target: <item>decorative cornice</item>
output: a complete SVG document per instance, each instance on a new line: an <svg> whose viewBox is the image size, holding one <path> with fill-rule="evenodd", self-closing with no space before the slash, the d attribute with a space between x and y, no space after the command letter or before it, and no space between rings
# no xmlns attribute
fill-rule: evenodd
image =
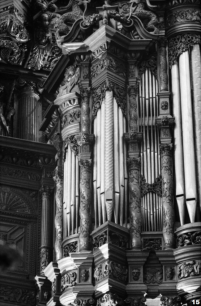
<svg viewBox="0 0 201 306"><path fill-rule="evenodd" d="M199 44L201 43L201 39L200 34L194 33L188 33L184 34L181 34L176 36L169 39L168 46L169 63L170 67L172 67L178 59L180 55L184 52L188 50L194 45Z"/></svg>

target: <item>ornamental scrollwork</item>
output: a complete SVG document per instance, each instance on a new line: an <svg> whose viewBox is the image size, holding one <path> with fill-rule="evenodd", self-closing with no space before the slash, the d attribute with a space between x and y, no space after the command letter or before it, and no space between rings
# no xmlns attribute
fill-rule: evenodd
<svg viewBox="0 0 201 306"><path fill-rule="evenodd" d="M35 294L34 290L31 290L25 289L9 286L4 285L0 285L0 299L6 302L16 303L21 305L24 306L32 306L36 305L36 301Z"/></svg>
<svg viewBox="0 0 201 306"><path fill-rule="evenodd" d="M126 77L125 65L121 62L117 62L113 57L106 55L106 57L104 57L93 63L91 69L91 74L92 78L93 78L97 77L100 73L106 70L110 71L124 78Z"/></svg>
<svg viewBox="0 0 201 306"><path fill-rule="evenodd" d="M181 297L179 296L173 297L169 297L161 296L160 301L162 306L180 306L182 305L181 301Z"/></svg>
<svg viewBox="0 0 201 306"><path fill-rule="evenodd" d="M74 253L77 252L78 246L78 242L76 241L72 241L74 242L68 243L68 244L64 246L63 251L63 255L64 257L68 257L70 253Z"/></svg>
<svg viewBox="0 0 201 306"><path fill-rule="evenodd" d="M156 194L160 197L162 197L162 177L160 176L157 178L156 178L154 183L152 184L147 183L145 178L142 175L141 177L141 183L140 181L141 187L141 197L145 196L147 193L151 192Z"/></svg>
<svg viewBox="0 0 201 306"><path fill-rule="evenodd" d="M107 232L108 231L104 231L104 232L97 236L93 238L93 245L94 249L96 249L105 244L108 243Z"/></svg>
<svg viewBox="0 0 201 306"><path fill-rule="evenodd" d="M169 27L174 25L178 23L191 21L196 21L200 22L201 20L201 14L200 10L199 10L195 8L193 10L193 8L191 9L179 10L172 13L173 14L168 15L167 20L167 24Z"/></svg>
<svg viewBox="0 0 201 306"><path fill-rule="evenodd" d="M146 238L148 239L143 239L143 249L141 250L145 251L156 250L154 251L161 250L162 250L162 239L160 238Z"/></svg>
<svg viewBox="0 0 201 306"><path fill-rule="evenodd" d="M177 36L170 38L168 45L169 49L168 55L169 57L169 63L170 67L175 64L181 54L186 51L192 46L201 43L201 38L199 34L189 33L187 34L177 35Z"/></svg>
<svg viewBox="0 0 201 306"><path fill-rule="evenodd" d="M197 245L201 244L201 231L198 231L194 232L189 232L181 235L177 237L177 247L181 247L191 245Z"/></svg>
<svg viewBox="0 0 201 306"><path fill-rule="evenodd" d="M73 271L69 272L64 272L66 273L62 274L61 279L61 292L63 292L66 288L75 286L77 282L76 283L77 279L77 272Z"/></svg>

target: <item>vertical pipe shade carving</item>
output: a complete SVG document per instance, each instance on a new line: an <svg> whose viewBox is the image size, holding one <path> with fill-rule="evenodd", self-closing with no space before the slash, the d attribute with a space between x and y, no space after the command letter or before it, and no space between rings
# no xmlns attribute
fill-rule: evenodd
<svg viewBox="0 0 201 306"><path fill-rule="evenodd" d="M64 201L63 220L64 235L63 239L74 234L78 234L79 224L79 169L78 156L74 153L69 145L67 150L66 153L66 157L64 163L64 190L63 197Z"/></svg>
<svg viewBox="0 0 201 306"><path fill-rule="evenodd" d="M106 171L110 170L106 166L106 156L104 153L108 144L106 140L108 131L105 123L106 117L105 100L103 100L101 107L98 111L95 119L94 120L94 130L95 140L93 162L93 177L94 199L95 229L109 219L114 222L125 227L127 226L127 217L128 193L127 180L126 153L126 146L123 141L123 134L126 133L126 120L123 116L121 108L118 105L115 99L109 103L112 103L112 119L113 125L111 137L112 137L112 146L108 146L108 149L112 150L113 158L113 169L111 174L110 172L110 180L112 177L113 195L113 207L111 211L111 215L106 214L106 193L105 195L107 185L110 181L106 183ZM109 118L110 122L111 118Z"/></svg>
<svg viewBox="0 0 201 306"><path fill-rule="evenodd" d="M142 179L146 184L153 186L155 182L160 176L160 161L159 138L158 131L156 126L155 121L159 113L159 105L157 96L158 90L158 83L153 74L147 69L141 78L139 89L139 98L138 102L139 118L139 131L143 133L143 138L141 146L141 173ZM162 231L162 198L155 192L144 192L144 195L142 190L141 208L143 224L142 222L142 231Z"/></svg>

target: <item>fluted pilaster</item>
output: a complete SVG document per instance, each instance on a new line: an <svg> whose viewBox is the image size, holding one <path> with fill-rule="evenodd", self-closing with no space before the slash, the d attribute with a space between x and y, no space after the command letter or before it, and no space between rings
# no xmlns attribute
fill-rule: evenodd
<svg viewBox="0 0 201 306"><path fill-rule="evenodd" d="M40 103L38 101L39 97L36 93L33 86L29 85L25 85L25 87L21 89L21 91L19 97L18 119L18 137L23 139L35 141L40 141L41 133L40 131L39 133L39 128L42 121L42 107Z"/></svg>
<svg viewBox="0 0 201 306"><path fill-rule="evenodd" d="M55 224L56 233L55 242L56 261L62 258L62 247L63 227L63 182L61 174L60 175L57 168L56 168L53 179L54 179L56 188L56 192L55 196L56 204Z"/></svg>
<svg viewBox="0 0 201 306"><path fill-rule="evenodd" d="M47 186L43 186L41 190L42 196L42 204L41 225L41 241L40 262L40 272L42 276L44 274L44 270L47 266L49 263L51 259L51 221L50 223L51 214L50 197L51 191Z"/></svg>

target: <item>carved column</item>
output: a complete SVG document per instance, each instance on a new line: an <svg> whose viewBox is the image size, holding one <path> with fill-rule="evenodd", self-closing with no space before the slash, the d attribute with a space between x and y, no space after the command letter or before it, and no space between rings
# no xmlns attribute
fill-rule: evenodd
<svg viewBox="0 0 201 306"><path fill-rule="evenodd" d="M162 193L163 215L163 235L165 247L165 249L173 248L174 246L174 210L173 189L173 167L172 148L172 144L161 144L160 148L161 152L161 162L162 184Z"/></svg>
<svg viewBox="0 0 201 306"><path fill-rule="evenodd" d="M92 162L91 160L87 160L81 159L80 162L80 227L79 246L79 250L82 251L90 250L91 248L90 234L91 226L91 214L92 192L91 188L92 184Z"/></svg>
<svg viewBox="0 0 201 306"><path fill-rule="evenodd" d="M51 221L50 223L51 217L51 204L50 197L51 191L47 186L43 186L41 190L42 196L42 203L41 224L41 236L40 265L40 274L44 276L44 270L47 266L49 263L51 259L51 232L52 234L51 227Z"/></svg>
<svg viewBox="0 0 201 306"><path fill-rule="evenodd" d="M56 188L56 193L55 197L56 205L55 226L56 232L55 243L55 247L56 259L57 261L62 258L62 248L63 228L63 179L57 168L56 167L55 171L53 179L54 179Z"/></svg>
<svg viewBox="0 0 201 306"><path fill-rule="evenodd" d="M91 240L90 236L91 230L91 217L92 195L92 171L91 148L91 144L93 140L93 135L90 135L90 119L89 96L89 89L81 87L81 95L82 99L81 104L81 135L77 136L78 142L80 146L80 224L79 247L79 251L87 251L91 250Z"/></svg>
<svg viewBox="0 0 201 306"><path fill-rule="evenodd" d="M168 91L168 83L167 66L167 56L166 47L166 43L165 39L161 39L159 42L158 46L159 56L159 73L160 87L160 91Z"/></svg>
<svg viewBox="0 0 201 306"><path fill-rule="evenodd" d="M39 100L39 96L35 91L34 85L30 85L26 84L21 90L19 97L18 120L18 137L24 139L34 141L40 141L41 133L40 131L39 133L39 128L42 121L42 107L40 103L37 101Z"/></svg>
<svg viewBox="0 0 201 306"><path fill-rule="evenodd" d="M133 158L128 158L128 172L129 194L129 199L130 221L130 233L131 247L134 248L141 248L141 226L142 222L141 211L141 202L140 181L140 163L139 159L132 157Z"/></svg>

